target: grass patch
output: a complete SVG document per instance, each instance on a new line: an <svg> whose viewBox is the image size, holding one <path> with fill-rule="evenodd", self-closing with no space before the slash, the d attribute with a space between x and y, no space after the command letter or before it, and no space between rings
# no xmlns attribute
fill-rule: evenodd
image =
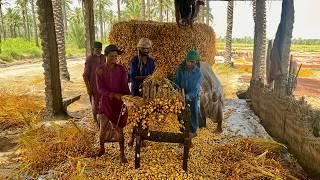
<svg viewBox="0 0 320 180"><path fill-rule="evenodd" d="M70 44L66 44L66 56L67 58L76 57L85 56L85 52L86 52L85 48L79 48L74 45Z"/></svg>
<svg viewBox="0 0 320 180"><path fill-rule="evenodd" d="M32 59L37 58L41 58L42 56L42 51L41 47L37 47L34 41L29 41L23 38L9 38L4 41L3 41L1 45L2 51L0 55L0 60L8 62L11 62L15 60ZM79 48L75 45L71 43L66 43L66 57L70 58L71 57L76 57L85 56L85 48Z"/></svg>
<svg viewBox="0 0 320 180"><path fill-rule="evenodd" d="M23 38L9 38L4 41L3 41L1 45L2 49L2 53L0 54L0 58L1 60L11 62L9 61L16 60L32 58L40 58L42 54L42 52L41 48L36 46L34 41L29 41Z"/></svg>

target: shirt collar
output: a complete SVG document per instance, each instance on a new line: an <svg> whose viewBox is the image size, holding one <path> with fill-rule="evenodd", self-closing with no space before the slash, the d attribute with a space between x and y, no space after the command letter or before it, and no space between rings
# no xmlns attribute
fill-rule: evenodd
<svg viewBox="0 0 320 180"><path fill-rule="evenodd" d="M198 67L195 65L195 66L191 72L194 73L196 72ZM185 70L188 72L189 72L187 69Z"/></svg>

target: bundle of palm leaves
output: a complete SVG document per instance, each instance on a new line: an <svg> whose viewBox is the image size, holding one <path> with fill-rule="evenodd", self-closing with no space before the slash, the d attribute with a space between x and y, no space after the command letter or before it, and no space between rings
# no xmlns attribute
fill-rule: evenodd
<svg viewBox="0 0 320 180"><path fill-rule="evenodd" d="M187 51L193 49L199 51L201 59L213 65L216 52L215 39L215 34L212 28L204 24L195 24L193 28L178 28L175 23L163 23L147 21L131 21L127 22L121 22L114 24L111 33L110 31L109 42L117 45L125 51L119 58L120 63L127 67L128 67L131 57L137 53L137 49L136 47L139 39L145 37L150 39L153 43L151 56L153 56L159 68L161 68L165 74L170 74L175 72L177 67L185 58Z"/></svg>

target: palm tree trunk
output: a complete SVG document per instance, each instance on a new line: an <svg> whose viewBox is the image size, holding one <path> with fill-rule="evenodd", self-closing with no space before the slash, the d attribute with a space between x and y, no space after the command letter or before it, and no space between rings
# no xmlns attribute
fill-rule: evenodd
<svg viewBox="0 0 320 180"><path fill-rule="evenodd" d="M1 45L3 39L4 41L6 37L4 36L6 36L4 24L3 19L2 4L1 0L0 1L0 14L1 24L0 28L1 26L0 31L0 53L2 52Z"/></svg>
<svg viewBox="0 0 320 180"><path fill-rule="evenodd" d="M14 38L18 37L17 36L17 30L16 32L17 25L15 23L13 29L14 34Z"/></svg>
<svg viewBox="0 0 320 180"><path fill-rule="evenodd" d="M27 37L28 37L27 25L26 14L26 8L24 7L22 7L22 14L23 18L24 32L24 36Z"/></svg>
<svg viewBox="0 0 320 180"><path fill-rule="evenodd" d="M65 37L67 36L68 30L67 14L66 11L66 1L64 0L63 1L62 9L63 13L64 23Z"/></svg>
<svg viewBox="0 0 320 180"><path fill-rule="evenodd" d="M226 41L225 58L227 62L231 63L232 53L232 37L233 19L233 12L234 2L232 1L228 1L228 5L227 18L227 26L226 37Z"/></svg>
<svg viewBox="0 0 320 180"><path fill-rule="evenodd" d="M103 20L102 15L103 11L103 7L100 3L99 10L99 14L100 28L100 34L101 38L100 36L101 42L103 42L103 37L104 39L103 35L104 37L103 32Z"/></svg>
<svg viewBox="0 0 320 180"><path fill-rule="evenodd" d="M201 9L201 23L205 23L205 17L206 11L205 7L201 6L200 9L201 7L200 11Z"/></svg>
<svg viewBox="0 0 320 180"><path fill-rule="evenodd" d="M70 80L70 76L68 71L66 58L65 53L65 41L64 32L65 34L64 27L61 0L52 0L53 11L54 15L55 27L57 42L58 52L60 69L60 73L61 79L69 81Z"/></svg>
<svg viewBox="0 0 320 180"><path fill-rule="evenodd" d="M277 31L276 37L273 46L273 47L277 46L274 44L277 44L280 50L280 54L281 64L282 74L279 79L275 80L275 89L276 93L280 96L283 96L287 94L288 78L289 54L290 55L291 40L292 36L294 20L294 1L292 0L283 0L282 3L282 8L281 21Z"/></svg>
<svg viewBox="0 0 320 180"><path fill-rule="evenodd" d="M146 10L145 12L146 8L145 0L141 0L141 8L140 15L140 19L144 21L145 19L146 21Z"/></svg>
<svg viewBox="0 0 320 180"><path fill-rule="evenodd" d="M264 83L265 77L265 71L266 63L265 59L266 45L266 0L258 0L254 2L256 9L254 15L255 24L254 37L254 47L253 58L252 75L252 79L253 83L255 83L259 81L263 83Z"/></svg>
<svg viewBox="0 0 320 180"><path fill-rule="evenodd" d="M10 37L13 37L13 28L11 24L10 27Z"/></svg>
<svg viewBox="0 0 320 180"><path fill-rule="evenodd" d="M4 27L3 28L3 23L1 22L0 28L0 54L2 51L2 47L1 49L2 41L2 35ZM1 0L0 1L0 16L1 20L2 22L3 21L2 18L3 18L2 15L2 4Z"/></svg>
<svg viewBox="0 0 320 180"><path fill-rule="evenodd" d="M94 19L93 6L93 0L83 0L83 5L85 14L84 19L85 17L84 26L85 24L86 33L85 38L86 36L86 56L92 55L93 53L93 47L95 39ZM121 0L117 0L119 1ZM120 17L119 15L118 17Z"/></svg>
<svg viewBox="0 0 320 180"><path fill-rule="evenodd" d="M147 0L147 9L146 7L147 11L147 14L148 20L151 20L151 11L150 0Z"/></svg>
<svg viewBox="0 0 320 180"><path fill-rule="evenodd" d="M3 33L3 38L5 41L6 37L6 30L4 25L4 21L2 9L1 4L0 5L0 11L1 25L2 29L1 33Z"/></svg>
<svg viewBox="0 0 320 180"><path fill-rule="evenodd" d="M166 13L166 22L169 22L169 10L167 8Z"/></svg>
<svg viewBox="0 0 320 180"><path fill-rule="evenodd" d="M28 11L28 5L27 7L28 3L28 0L24 0L25 8L25 13L26 21L27 33L27 37L29 41L31 38L31 36L30 33L31 35L30 30L29 20Z"/></svg>
<svg viewBox="0 0 320 180"><path fill-rule="evenodd" d="M107 29L107 22L105 20L103 24L103 28L104 28L104 35L107 36L108 33L108 29ZM106 39L104 39L104 42ZM105 37L106 38L106 37Z"/></svg>
<svg viewBox="0 0 320 180"><path fill-rule="evenodd" d="M256 21L256 0L254 0L252 1L253 13L253 19L255 23Z"/></svg>
<svg viewBox="0 0 320 180"><path fill-rule="evenodd" d="M210 23L210 11L209 2L210 1L206 0L206 24L209 25Z"/></svg>
<svg viewBox="0 0 320 180"><path fill-rule="evenodd" d="M37 2L39 15L40 27L41 42L43 51L43 63L45 79L46 108L49 115L54 116L66 115L65 111L64 111L62 98L60 77L56 75L59 74L59 63L58 50L55 31L54 18L52 4L52 0L38 0Z"/></svg>
<svg viewBox="0 0 320 180"><path fill-rule="evenodd" d="M160 22L163 22L163 0L159 0L160 10L159 14L160 12Z"/></svg>
<svg viewBox="0 0 320 180"><path fill-rule="evenodd" d="M36 20L36 16L34 8L34 0L31 0L31 4L33 17L33 22L35 37L36 46L39 47L39 42L38 38L39 40L38 33L38 29Z"/></svg>
<svg viewBox="0 0 320 180"><path fill-rule="evenodd" d="M120 8L121 4L121 0L117 0L117 9L118 17L118 21L122 20L121 19L121 14L120 13L121 9Z"/></svg>

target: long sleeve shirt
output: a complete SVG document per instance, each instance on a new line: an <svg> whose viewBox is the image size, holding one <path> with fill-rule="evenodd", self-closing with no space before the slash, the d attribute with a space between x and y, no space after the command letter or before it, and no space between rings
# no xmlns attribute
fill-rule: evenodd
<svg viewBox="0 0 320 180"><path fill-rule="evenodd" d="M98 91L101 95L99 106L100 113L103 113L113 124L118 125L122 129L126 124L127 115L121 115L121 111L123 103L122 101L115 98L115 94L119 93L120 94L129 95L130 91L128 86L128 82L127 73L124 67L120 65L116 64L114 68L110 71L106 65L102 65L97 68L96 78L97 88Z"/></svg>
<svg viewBox="0 0 320 180"><path fill-rule="evenodd" d="M199 97L199 95L201 84L204 78L198 66L195 66L193 70L190 72L185 69L187 68L180 68L177 70L176 77L176 84L181 88L183 88L186 94L186 98L190 100L192 100Z"/></svg>
<svg viewBox="0 0 320 180"><path fill-rule="evenodd" d="M101 56L88 56L86 60L84 69L83 78L86 84L87 88L91 91L93 97L94 103L94 105L97 109L100 96L100 95L97 90L96 83L96 68L101 65L106 63L105 56L103 55L99 55ZM91 96L90 98L92 98Z"/></svg>
<svg viewBox="0 0 320 180"><path fill-rule="evenodd" d="M133 96L141 96L141 94L139 92L139 88L142 83L142 81L139 81L135 79L138 76L146 76L150 75L154 72L155 68L155 64L153 59L152 58L148 56L146 64L142 63L140 64L139 66L139 60L138 56L135 56L131 59L130 64L130 73L131 83L131 91ZM141 65L142 65L142 67L140 66Z"/></svg>
<svg viewBox="0 0 320 180"><path fill-rule="evenodd" d="M191 72L187 71L185 67L182 67L178 68L176 75L176 84L181 88L183 88L186 94L186 99L190 101L191 121L190 126L190 130L193 134L194 133L198 130L201 115L200 114L200 92L201 84L204 78L198 66L195 66L193 70Z"/></svg>

